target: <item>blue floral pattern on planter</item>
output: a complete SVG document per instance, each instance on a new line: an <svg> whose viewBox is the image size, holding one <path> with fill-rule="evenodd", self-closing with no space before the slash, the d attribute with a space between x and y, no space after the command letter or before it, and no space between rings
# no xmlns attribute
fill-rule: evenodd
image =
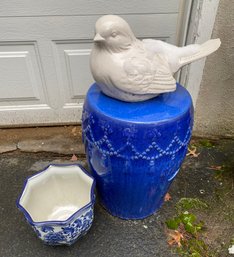
<svg viewBox="0 0 234 257"><path fill-rule="evenodd" d="M49 244L56 245L54 244L59 244L59 243L64 241L65 239L65 237L62 232L52 233L54 232L50 232L44 236L44 241Z"/></svg>
<svg viewBox="0 0 234 257"><path fill-rule="evenodd" d="M90 228L92 224L93 218L93 207L91 207L84 211L82 215L76 216L70 221L66 224L62 225L55 225L42 225L34 226L34 229L36 233L39 237L41 239L46 243L50 245L58 245L67 244L69 245L73 243L80 237L87 233L87 232Z"/></svg>
<svg viewBox="0 0 234 257"><path fill-rule="evenodd" d="M49 226L45 226L47 225L41 227L41 231L45 233L49 232L53 232L54 230L54 228Z"/></svg>

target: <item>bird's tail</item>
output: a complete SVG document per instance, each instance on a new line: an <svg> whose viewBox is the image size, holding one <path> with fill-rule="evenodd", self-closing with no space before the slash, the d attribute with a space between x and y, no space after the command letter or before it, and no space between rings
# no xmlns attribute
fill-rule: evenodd
<svg viewBox="0 0 234 257"><path fill-rule="evenodd" d="M183 57L180 57L180 67L187 64L199 59L207 56L215 51L220 47L221 43L220 39L218 38L216 39L212 39L207 41L201 45L200 44L197 52L196 52L192 55L187 56Z"/></svg>

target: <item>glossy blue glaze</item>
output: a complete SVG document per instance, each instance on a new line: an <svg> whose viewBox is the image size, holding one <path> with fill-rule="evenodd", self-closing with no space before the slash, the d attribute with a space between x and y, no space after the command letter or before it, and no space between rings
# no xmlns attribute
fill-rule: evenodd
<svg viewBox="0 0 234 257"><path fill-rule="evenodd" d="M166 93L152 99L143 102L129 103L116 100L105 95L101 92L95 83L89 90L87 94L84 106L82 120L83 136L88 162L97 183L97 187L102 205L113 215L126 219L139 219L144 218L150 215L160 208L164 197L173 179L179 170L186 153L188 144L191 136L193 120L193 108L191 98L187 90L178 84L175 92Z"/></svg>

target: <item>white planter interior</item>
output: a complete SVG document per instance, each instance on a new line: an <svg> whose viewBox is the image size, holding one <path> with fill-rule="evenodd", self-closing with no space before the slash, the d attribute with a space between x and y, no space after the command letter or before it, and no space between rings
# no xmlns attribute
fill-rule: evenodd
<svg viewBox="0 0 234 257"><path fill-rule="evenodd" d="M86 205L91 201L91 190L93 182L93 179L84 173L80 167L75 165L71 165L69 166L50 166L44 171L28 179L28 181L19 202L27 211L35 222L48 221L64 221L77 211Z"/></svg>

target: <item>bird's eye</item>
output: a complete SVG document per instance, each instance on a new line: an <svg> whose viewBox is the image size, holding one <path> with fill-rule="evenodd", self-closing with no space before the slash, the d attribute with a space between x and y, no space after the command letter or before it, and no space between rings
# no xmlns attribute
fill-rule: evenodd
<svg viewBox="0 0 234 257"><path fill-rule="evenodd" d="M114 37L118 36L117 35L117 33L116 32L112 32L111 36Z"/></svg>

